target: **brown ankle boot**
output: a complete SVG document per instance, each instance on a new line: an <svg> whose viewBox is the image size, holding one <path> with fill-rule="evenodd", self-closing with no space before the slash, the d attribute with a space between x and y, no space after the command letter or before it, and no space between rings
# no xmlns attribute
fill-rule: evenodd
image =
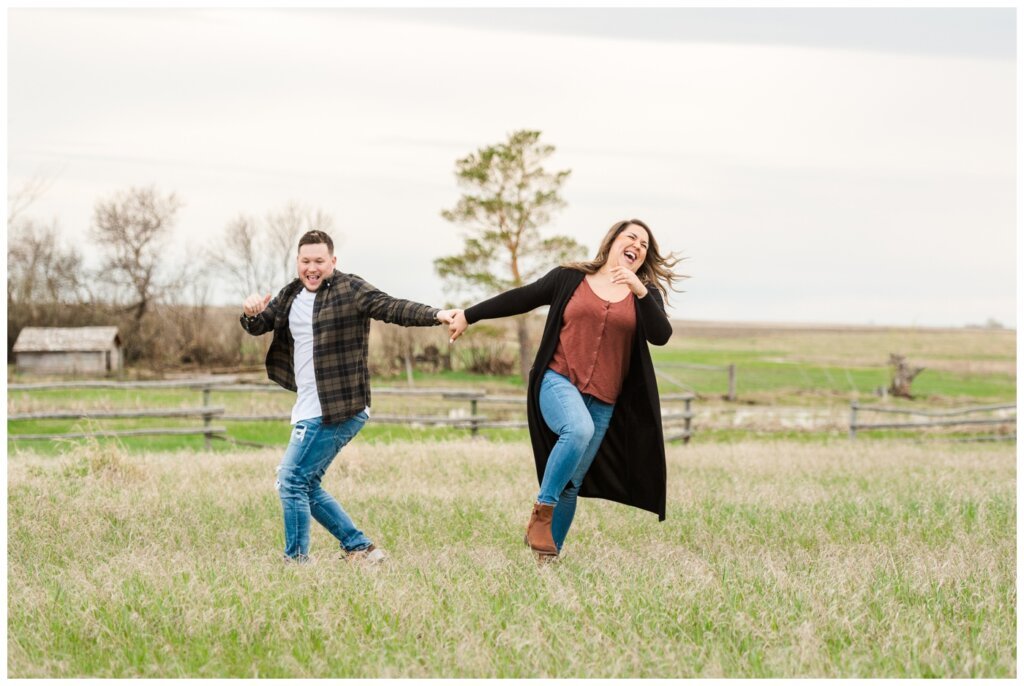
<svg viewBox="0 0 1024 686"><path fill-rule="evenodd" d="M546 556L558 556L558 551L551 534L551 527L554 505L536 503L533 507L532 513L527 527L526 542L533 551L539 555Z"/></svg>

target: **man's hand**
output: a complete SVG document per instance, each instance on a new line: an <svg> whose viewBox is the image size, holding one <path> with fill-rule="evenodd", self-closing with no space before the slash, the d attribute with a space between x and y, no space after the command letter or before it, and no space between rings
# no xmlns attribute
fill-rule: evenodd
<svg viewBox="0 0 1024 686"><path fill-rule="evenodd" d="M465 332L469 325L463 310L457 310L452 322L451 322L449 327L450 337L450 343L453 343Z"/></svg>
<svg viewBox="0 0 1024 686"><path fill-rule="evenodd" d="M271 294L263 296L253 293L246 298L243 304L243 313L248 317L254 317L265 310L271 299Z"/></svg>
<svg viewBox="0 0 1024 686"><path fill-rule="evenodd" d="M455 309L451 309L447 310L440 310L436 315L436 319L440 322L447 324L451 324L456 313L460 311Z"/></svg>

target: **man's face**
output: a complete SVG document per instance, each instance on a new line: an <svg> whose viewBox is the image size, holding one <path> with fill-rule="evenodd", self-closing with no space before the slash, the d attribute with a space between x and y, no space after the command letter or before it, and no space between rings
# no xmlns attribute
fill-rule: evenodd
<svg viewBox="0 0 1024 686"><path fill-rule="evenodd" d="M324 279L330 277L334 270L336 263L336 256L331 254L326 244L322 243L302 245L299 249L297 259L297 270L298 276L307 290L316 292Z"/></svg>

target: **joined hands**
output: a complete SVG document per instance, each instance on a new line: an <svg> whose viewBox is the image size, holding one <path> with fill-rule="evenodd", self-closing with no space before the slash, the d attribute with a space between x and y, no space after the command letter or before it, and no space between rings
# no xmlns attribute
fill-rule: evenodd
<svg viewBox="0 0 1024 686"><path fill-rule="evenodd" d="M452 320L449 325L450 343L454 343L466 330L468 328L469 324L462 309L452 311L455 313Z"/></svg>
<svg viewBox="0 0 1024 686"><path fill-rule="evenodd" d="M459 310L453 309L449 309L445 310L439 310L435 316L438 321L449 325L452 323L455 313L459 312Z"/></svg>
<svg viewBox="0 0 1024 686"><path fill-rule="evenodd" d="M449 325L450 343L454 343L457 338L459 338L469 325L462 309L450 309L446 310L440 310L436 315L436 319L441 322Z"/></svg>

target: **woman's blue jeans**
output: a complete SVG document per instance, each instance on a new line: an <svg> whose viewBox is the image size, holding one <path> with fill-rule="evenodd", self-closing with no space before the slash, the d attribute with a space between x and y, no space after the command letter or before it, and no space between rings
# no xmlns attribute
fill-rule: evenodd
<svg viewBox="0 0 1024 686"><path fill-rule="evenodd" d="M555 505L550 532L559 551L574 518L578 492L604 437L613 413L614 405L603 402L588 394L582 394L566 377L548 369L541 380L539 404L542 415L549 428L559 437L548 458L537 500L538 503Z"/></svg>
<svg viewBox="0 0 1024 686"><path fill-rule="evenodd" d="M311 516L333 535L345 551L361 550L371 545L371 541L355 525L336 500L321 487L321 479L338 453L359 431L368 419L366 412L362 411L336 424L323 424L321 418L300 420L293 427L290 441L278 470L277 486L283 509L285 541L285 555L289 558L304 558L308 556L310 523Z"/></svg>

